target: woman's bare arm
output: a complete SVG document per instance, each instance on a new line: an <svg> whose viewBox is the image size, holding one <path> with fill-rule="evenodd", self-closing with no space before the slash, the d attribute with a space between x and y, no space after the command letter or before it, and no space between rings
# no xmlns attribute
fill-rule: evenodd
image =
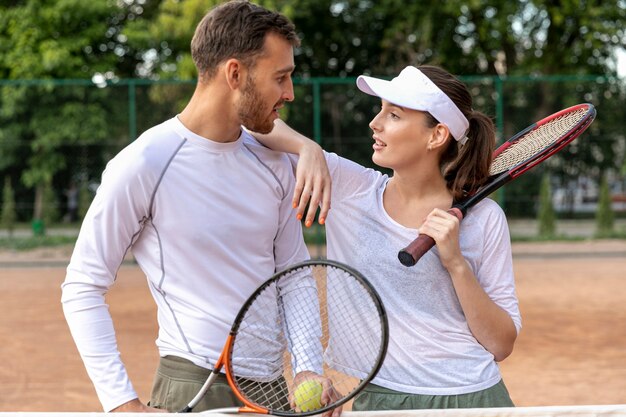
<svg viewBox="0 0 626 417"><path fill-rule="evenodd" d="M298 209L296 215L298 219L302 219L306 208L308 207L304 225L309 228L313 223L315 214L319 205L320 213L318 218L319 224L324 224L330 209L331 180L326 161L323 151L319 144L294 130L278 118L274 123L274 128L269 134L261 134L254 132L249 132L260 142L271 149L283 152L299 155L296 171L296 183L293 198L293 207Z"/></svg>

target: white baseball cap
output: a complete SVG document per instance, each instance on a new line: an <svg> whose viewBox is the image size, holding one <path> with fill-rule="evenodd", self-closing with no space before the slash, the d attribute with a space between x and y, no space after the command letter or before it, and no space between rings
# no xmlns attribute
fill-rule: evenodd
<svg viewBox="0 0 626 417"><path fill-rule="evenodd" d="M399 75L390 81L362 75L357 78L356 84L360 90L367 94L379 97L393 104L410 109L428 112L441 123L447 125L453 137L463 145L467 139L466 133L469 127L468 120L450 98L425 75L418 69L412 66L407 66Z"/></svg>

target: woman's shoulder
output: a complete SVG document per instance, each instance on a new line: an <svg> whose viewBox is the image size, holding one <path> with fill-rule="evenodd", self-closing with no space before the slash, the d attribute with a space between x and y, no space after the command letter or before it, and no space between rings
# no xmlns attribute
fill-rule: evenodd
<svg viewBox="0 0 626 417"><path fill-rule="evenodd" d="M367 178L368 183L376 182L382 180L388 176L373 168L364 165L360 163L338 155L336 153L324 151L327 162L332 175L333 171L337 171L348 176L362 178Z"/></svg>
<svg viewBox="0 0 626 417"><path fill-rule="evenodd" d="M488 218L492 219L497 218L506 220L506 217L504 211L500 205L494 200L490 198L485 198L468 210L468 215L470 214L478 218L488 219Z"/></svg>
<svg viewBox="0 0 626 417"><path fill-rule="evenodd" d="M333 191L338 198L359 195L364 193L367 194L376 190L387 181L388 176L377 170L340 156L334 153L325 152L328 166L333 182Z"/></svg>

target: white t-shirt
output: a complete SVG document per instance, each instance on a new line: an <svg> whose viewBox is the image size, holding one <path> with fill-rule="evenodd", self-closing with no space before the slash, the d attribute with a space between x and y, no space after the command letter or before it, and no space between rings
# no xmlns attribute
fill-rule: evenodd
<svg viewBox="0 0 626 417"><path fill-rule="evenodd" d="M217 360L237 312L256 287L276 271L308 258L308 252L302 238L301 224L295 218L291 204L291 197L295 182L291 165L286 155L266 149L245 131L234 143L219 143L203 138L186 129L176 117L147 131L110 161L102 176L102 182L82 225L63 285L63 307L72 334L105 412L137 397L119 355L113 325L104 297L130 247L146 278L158 308L159 333L156 342L160 356L173 355L185 358L202 367L211 368Z"/></svg>
<svg viewBox="0 0 626 417"><path fill-rule="evenodd" d="M394 221L384 210L382 197L389 178L381 173L332 154L325 154L333 182L332 193L332 208L326 222L327 257L350 265L362 273L373 285L380 295L389 317L390 343L382 368L372 382L383 387L407 393L431 395L452 395L473 392L488 388L499 382L501 376L493 355L480 345L470 331L448 273L440 262L436 246L431 250L413 267L405 267L398 260L397 253L418 235L418 230L405 227ZM460 226L460 243L462 252L483 288L492 300L510 315L518 331L522 326L515 290L508 225L502 209L493 201L487 198L468 211Z"/></svg>

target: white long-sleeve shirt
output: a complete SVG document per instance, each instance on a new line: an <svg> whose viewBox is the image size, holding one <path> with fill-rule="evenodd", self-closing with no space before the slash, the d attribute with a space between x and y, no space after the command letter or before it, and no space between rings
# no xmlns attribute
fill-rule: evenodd
<svg viewBox="0 0 626 417"><path fill-rule="evenodd" d="M344 262L359 270L378 291L385 306L389 320L390 340L383 366L372 382L383 387L407 393L430 395L453 395L474 392L491 387L502 378L492 354L482 347L471 333L448 272L441 264L436 247L424 255L415 266L408 268L399 263L397 253L418 235L420 231L402 226L389 216L383 207L383 194L389 178L381 173L327 152L326 156L332 179L332 209L326 221L327 251L328 258ZM522 326L515 288L508 226L503 211L494 201L486 199L470 209L460 225L460 244L463 255L470 265L481 286L492 300L509 314L518 331ZM334 357L335 366L340 367L342 363L350 364L353 358Z"/></svg>
<svg viewBox="0 0 626 417"><path fill-rule="evenodd" d="M104 298L129 248L147 277L149 287L158 307L159 334L156 343L161 356L174 355L187 359L200 366L211 368L218 358L233 320L241 305L261 282L288 265L309 258L299 223L292 212L291 195L294 185L293 171L286 156L263 147L244 131L236 142L219 143L201 137L188 130L176 117L147 131L110 161L103 174L101 184L82 225L62 288L63 309L73 337L105 412L137 397L118 352L113 323Z"/></svg>

